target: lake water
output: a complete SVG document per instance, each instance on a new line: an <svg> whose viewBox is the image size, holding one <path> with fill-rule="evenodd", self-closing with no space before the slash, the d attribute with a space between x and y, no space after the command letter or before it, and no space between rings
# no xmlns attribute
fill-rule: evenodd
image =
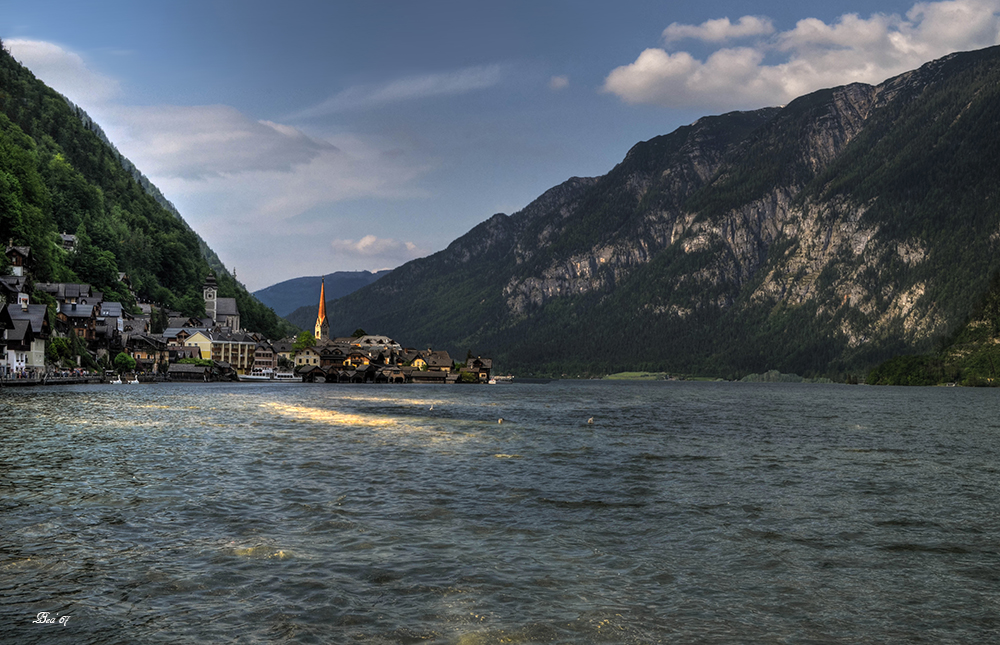
<svg viewBox="0 0 1000 645"><path fill-rule="evenodd" d="M954 388L888 388L789 384L557 382L490 386L261 385L237 384L9 388L0 393L0 640L9 643L849 643L983 643L1000 639L1000 391ZM42 611L52 623L35 623Z"/></svg>

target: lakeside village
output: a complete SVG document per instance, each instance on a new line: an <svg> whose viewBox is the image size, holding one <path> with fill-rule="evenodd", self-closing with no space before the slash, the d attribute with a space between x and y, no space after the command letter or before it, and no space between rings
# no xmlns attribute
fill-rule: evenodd
<svg viewBox="0 0 1000 645"><path fill-rule="evenodd" d="M150 332L154 310L151 304L138 304L141 314L130 313L118 302L105 302L103 294L86 284L58 283L33 283L34 291L49 295L55 304L32 304L28 293L30 248L7 245L10 275L0 277L0 329L0 384L23 385L90 382L132 383L160 381L212 382L217 381L243 381L355 383L480 383L508 379L492 376L492 359L468 356L465 364L456 364L447 351L407 349L386 336L360 334L347 338L330 338L325 303L325 284L321 284L314 338L270 340L240 328L240 315L235 298L218 297L216 278L210 273L203 287L206 315L202 318L182 317L179 312L165 312L168 321L161 334ZM79 347L108 369L87 368L76 354L74 365L67 365L66 349ZM119 281L131 290L128 275L119 273Z"/></svg>

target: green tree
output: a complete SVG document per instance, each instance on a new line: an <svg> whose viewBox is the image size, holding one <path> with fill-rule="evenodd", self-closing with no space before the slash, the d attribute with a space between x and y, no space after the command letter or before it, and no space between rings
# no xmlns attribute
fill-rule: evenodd
<svg viewBox="0 0 1000 645"><path fill-rule="evenodd" d="M126 353L121 351L114 359L114 365L117 371L120 373L133 371L136 365L136 360Z"/></svg>
<svg viewBox="0 0 1000 645"><path fill-rule="evenodd" d="M315 346L316 340L312 332L304 331L297 335L293 345L293 350L297 352L301 351L305 348Z"/></svg>
<svg viewBox="0 0 1000 645"><path fill-rule="evenodd" d="M65 360L70 358L72 354L71 342L67 338L53 337L47 341L45 349L46 359L51 363L58 365Z"/></svg>

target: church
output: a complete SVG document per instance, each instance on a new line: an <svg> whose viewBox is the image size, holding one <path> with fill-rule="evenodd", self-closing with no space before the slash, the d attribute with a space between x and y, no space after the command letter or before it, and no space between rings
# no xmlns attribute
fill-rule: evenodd
<svg viewBox="0 0 1000 645"><path fill-rule="evenodd" d="M326 316L325 287L325 279L321 277L321 285L320 296L317 320L315 324L314 335L318 344L329 340L329 323Z"/></svg>

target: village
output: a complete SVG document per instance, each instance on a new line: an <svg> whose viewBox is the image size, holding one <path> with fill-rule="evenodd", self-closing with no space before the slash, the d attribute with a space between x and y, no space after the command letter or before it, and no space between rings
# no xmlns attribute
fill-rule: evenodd
<svg viewBox="0 0 1000 645"><path fill-rule="evenodd" d="M0 276L0 326L4 330L0 346L0 383L11 385L76 382L144 382L167 381L204 382L226 381L360 383L475 383L494 382L492 359L467 354L465 363L457 362L444 350L406 348L389 337L356 332L350 337L331 338L326 317L325 284L321 283L318 314L314 334L275 340L242 329L236 298L219 297L217 282L210 272L203 285L205 317L186 317L175 311L164 311L166 322L162 331L152 332L156 305L137 301L138 314L119 302L105 301L104 294L87 284L32 282L30 272L31 248L10 244L6 248L10 275ZM73 347L93 358L85 366L78 352L74 362L68 358ZM45 295L49 303L32 303L29 290ZM128 274L119 273L119 282L132 292ZM73 235L63 235L63 244L72 249Z"/></svg>

